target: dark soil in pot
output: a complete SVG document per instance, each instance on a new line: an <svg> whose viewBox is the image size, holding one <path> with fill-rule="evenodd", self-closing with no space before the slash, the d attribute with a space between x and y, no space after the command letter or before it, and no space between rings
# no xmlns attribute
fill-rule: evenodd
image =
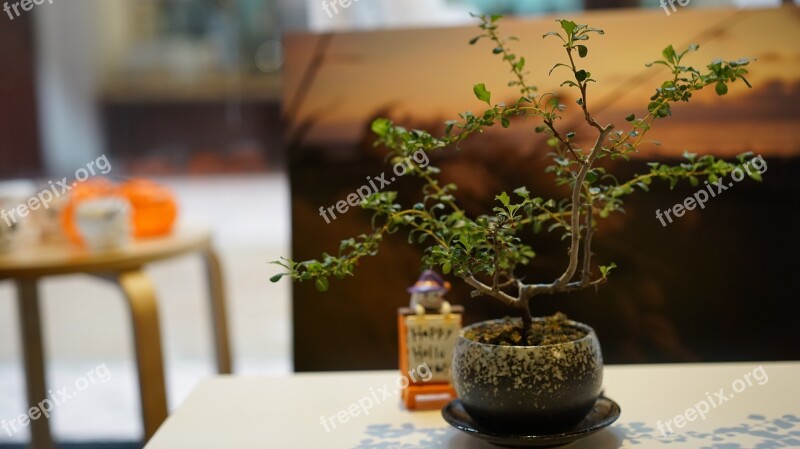
<svg viewBox="0 0 800 449"><path fill-rule="evenodd" d="M489 430L512 434L550 433L566 430L578 423L588 414L600 393L602 384L602 355L595 332L588 325L568 320L562 316L534 319L534 331L524 338L520 319L506 319L481 322L462 329L454 352L453 365L454 386L465 409L475 421ZM536 345L526 345L529 341Z"/></svg>

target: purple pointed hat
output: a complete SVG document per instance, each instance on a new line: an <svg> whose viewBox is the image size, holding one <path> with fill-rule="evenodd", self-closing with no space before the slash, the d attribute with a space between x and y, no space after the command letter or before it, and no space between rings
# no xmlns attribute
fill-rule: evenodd
<svg viewBox="0 0 800 449"><path fill-rule="evenodd" d="M420 276L414 285L406 289L410 293L426 293L436 291L446 292L450 290L451 286L449 282L445 281L435 272L431 270L425 270Z"/></svg>

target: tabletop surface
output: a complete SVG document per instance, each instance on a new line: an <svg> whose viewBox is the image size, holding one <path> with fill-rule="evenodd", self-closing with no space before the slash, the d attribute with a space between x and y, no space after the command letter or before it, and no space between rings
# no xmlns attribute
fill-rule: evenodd
<svg viewBox="0 0 800 449"><path fill-rule="evenodd" d="M57 244L42 244L31 247L21 247L10 253L0 255L0 279L24 276L40 276L56 274L105 272L139 266L151 262L198 250L209 245L211 240L211 233L206 227L186 227L176 228L169 236L135 240L124 248L106 251L92 251L69 243Z"/></svg>
<svg viewBox="0 0 800 449"><path fill-rule="evenodd" d="M311 373L274 378L217 377L203 382L156 433L144 449L295 448L377 449L490 448L496 447L453 429L444 421L439 411L409 412L401 407L398 386L399 372L376 371L368 372ZM604 376L605 395L620 404L623 414L613 426L570 445L570 449L665 448L725 448L730 449L800 447L800 362L606 366ZM702 420L697 413L701 402L712 404Z"/></svg>

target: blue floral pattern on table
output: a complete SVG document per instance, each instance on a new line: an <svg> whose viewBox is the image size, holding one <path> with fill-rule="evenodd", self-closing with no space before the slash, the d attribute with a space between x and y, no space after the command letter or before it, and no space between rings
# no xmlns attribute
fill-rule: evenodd
<svg viewBox="0 0 800 449"><path fill-rule="evenodd" d="M665 445L694 441L698 449L770 449L800 447L800 417L789 414L776 418L768 418L762 415L752 414L741 424L717 428L710 432L689 432L664 435L644 422L618 423L608 429L623 439L622 444L614 448L637 446L651 448L656 442ZM437 428L427 427L418 428L413 424L407 423L402 425L382 424L368 426L365 430L365 438L354 449L435 449L448 447L450 427ZM741 443L745 439L749 443Z"/></svg>
<svg viewBox="0 0 800 449"><path fill-rule="evenodd" d="M719 427L712 432L698 432L688 431L684 433L675 433L664 436L645 423L635 422L628 424L621 423L611 427L631 445L636 445L644 443L659 442L663 444L692 441L707 441L708 445L697 447L703 449L769 449L791 447L800 447L800 418L794 415L788 414L778 418L769 419L762 415L753 414L748 416L748 421L734 426ZM754 446L744 446L740 442L746 435L759 440Z"/></svg>
<svg viewBox="0 0 800 449"><path fill-rule="evenodd" d="M370 438L364 440L357 446L353 449L435 449L447 447L447 440L446 436L449 431L449 427L441 428L416 428L412 423L407 423L399 426L395 426L390 424L372 425L368 426L365 432ZM407 442L414 439L414 443Z"/></svg>

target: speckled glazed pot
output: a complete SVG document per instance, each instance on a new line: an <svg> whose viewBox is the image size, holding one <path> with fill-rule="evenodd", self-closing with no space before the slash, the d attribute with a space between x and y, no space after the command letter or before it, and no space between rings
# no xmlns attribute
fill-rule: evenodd
<svg viewBox="0 0 800 449"><path fill-rule="evenodd" d="M589 412L601 392L603 367L600 345L593 329L581 323L569 320L569 324L586 332L585 336L578 340L566 343L542 346L500 346L475 342L464 337L465 331L492 321L473 324L461 330L454 352L452 369L455 390L466 411L479 424L490 430L513 434L530 434L534 432L556 432L566 430L581 421Z"/></svg>

